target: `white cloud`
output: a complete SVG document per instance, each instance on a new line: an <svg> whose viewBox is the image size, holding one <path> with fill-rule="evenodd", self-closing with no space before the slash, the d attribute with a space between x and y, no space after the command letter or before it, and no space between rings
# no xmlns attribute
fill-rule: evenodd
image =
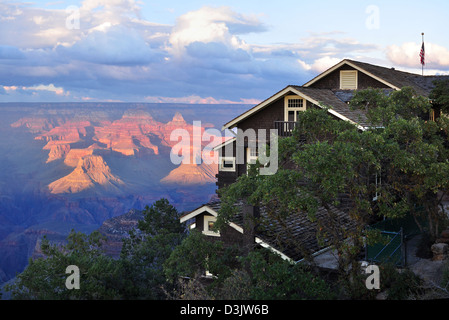
<svg viewBox="0 0 449 320"><path fill-rule="evenodd" d="M315 71L319 73L323 72L333 66L340 62L343 59L339 58L327 56L320 58L315 60L312 64L307 64L307 63L303 61L298 59L299 64L304 70L309 71Z"/></svg>
<svg viewBox="0 0 449 320"><path fill-rule="evenodd" d="M41 84L40 85L28 87L22 87L23 90L40 91L49 91L55 93L55 94L60 96L64 95L68 95L70 93L63 91L65 90L61 87L55 87L54 84L45 85Z"/></svg>
<svg viewBox="0 0 449 320"><path fill-rule="evenodd" d="M230 48L248 50L249 46L236 35L240 32L249 32L249 30L257 31L263 30L262 24L255 18L241 15L233 11L228 7L221 7L217 8L209 7L202 7L200 9L186 13L178 18L170 36L169 41L171 47L170 49L175 56L183 55L186 47L193 43L198 42L208 43L215 42L221 43Z"/></svg>
<svg viewBox="0 0 449 320"><path fill-rule="evenodd" d="M155 55L141 35L135 30L119 25L113 26L104 22L101 26L91 30L88 34L71 46L61 46L57 48L64 55L68 56L72 59L90 62L99 64L118 65L143 65L148 63L155 59Z"/></svg>
<svg viewBox="0 0 449 320"><path fill-rule="evenodd" d="M155 103L176 103L199 104L257 104L261 101L257 99L240 99L239 101L235 101L226 99L217 99L213 97L202 97L195 95L180 97L171 97L153 96L149 96L145 97L146 102Z"/></svg>
<svg viewBox="0 0 449 320"><path fill-rule="evenodd" d="M394 45L387 47L386 52L387 58L392 62L398 66L401 66L413 68L421 68L419 55L422 43L408 42L398 46L399 45ZM426 68L430 68L448 70L449 68L449 50L446 48L437 44L431 43L425 43L425 56Z"/></svg>

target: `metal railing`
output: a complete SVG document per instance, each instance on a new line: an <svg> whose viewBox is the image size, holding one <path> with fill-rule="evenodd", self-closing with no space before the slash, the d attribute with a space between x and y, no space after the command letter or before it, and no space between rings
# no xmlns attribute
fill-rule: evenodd
<svg viewBox="0 0 449 320"><path fill-rule="evenodd" d="M399 232L395 232L381 231L381 234L388 236L389 240L388 244L384 245L379 244L374 246L370 246L366 248L366 260L369 261L379 263L392 263L399 266L406 266L406 258L404 244L404 238L403 229L401 228Z"/></svg>

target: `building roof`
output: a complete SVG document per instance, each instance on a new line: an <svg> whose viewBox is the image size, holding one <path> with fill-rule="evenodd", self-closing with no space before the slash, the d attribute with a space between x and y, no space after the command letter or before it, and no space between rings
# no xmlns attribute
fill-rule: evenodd
<svg viewBox="0 0 449 320"><path fill-rule="evenodd" d="M397 70L393 68L388 68L349 59L345 59L317 76L302 86L294 85L290 85L254 107L225 124L222 129L230 129L237 126L239 122L244 120L272 103L286 94L292 92L301 95L308 100L318 106L323 107L328 107L330 113L341 119L346 120L356 125L361 129L366 129L369 125L364 114L361 110L351 110L347 103L352 96L353 92L347 90L333 91L329 89L319 89L311 87L313 84L344 65L348 65L361 72L375 79L390 88L389 90L399 90L404 87L409 86L413 88L419 95L428 96L434 86L432 81L443 79L449 79L449 76L437 76L439 75L426 76Z"/></svg>
<svg viewBox="0 0 449 320"><path fill-rule="evenodd" d="M369 127L366 116L364 112L360 110L352 110L346 102L342 98L330 89L320 89L297 86L290 86L299 92L309 100L313 100L323 107L330 107L330 113L335 113L334 115L340 118L345 118L354 123L359 125L363 127Z"/></svg>
<svg viewBox="0 0 449 320"><path fill-rule="evenodd" d="M414 88L419 95L428 96L433 86L433 81L440 79L449 79L449 76L437 76L439 75L423 76L418 74L397 70L394 68L389 68L358 61L347 59L345 59L327 70L305 84L303 86L308 87L317 81L322 78L346 64L385 84L391 88L397 90L407 86Z"/></svg>
<svg viewBox="0 0 449 320"><path fill-rule="evenodd" d="M360 129L365 130L368 125L366 118L362 110L351 110L348 104L341 99L332 91L328 89L307 88L302 86L290 85L280 91L261 103L252 108L230 121L223 126L222 130L235 128L238 124L238 123L246 119L269 105L273 102L281 98L287 94L292 93L301 96L312 103L320 107L328 108L328 112L341 119L352 123L360 128Z"/></svg>
<svg viewBox="0 0 449 320"><path fill-rule="evenodd" d="M277 219L273 217L268 213L266 207L259 208L260 218L260 223L256 229L255 236L255 241L262 246L274 251L285 259L293 262L297 262L304 258L304 252L317 253L324 249L329 248L331 244L331 238L324 239L320 243L317 238L317 230L332 224L338 224L342 230L350 230L356 226L348 214L332 206L329 213L324 207L318 208L313 222L305 212L293 213L282 219ZM199 214L207 213L217 217L221 207L220 199L216 199L188 213L181 218L181 223L188 220ZM239 208L239 212L228 224L241 233L243 233L243 218L242 213L243 207L243 203L238 203L235 205ZM348 237L344 234L339 234L340 240L344 240Z"/></svg>

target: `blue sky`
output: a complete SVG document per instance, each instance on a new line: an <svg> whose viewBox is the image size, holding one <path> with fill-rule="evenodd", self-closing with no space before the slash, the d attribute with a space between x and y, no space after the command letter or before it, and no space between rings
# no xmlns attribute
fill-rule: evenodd
<svg viewBox="0 0 449 320"><path fill-rule="evenodd" d="M24 2L0 1L0 102L25 101L47 102L86 101L160 102L198 103L257 103L290 84L300 85L345 58L349 58L412 72L420 72L419 53L421 42L421 32L425 32L427 74L449 74L449 37L445 34L449 28L449 3L445 1L333 1L327 0L305 1L291 0L165 1L105 0L65 1L49 0Z"/></svg>

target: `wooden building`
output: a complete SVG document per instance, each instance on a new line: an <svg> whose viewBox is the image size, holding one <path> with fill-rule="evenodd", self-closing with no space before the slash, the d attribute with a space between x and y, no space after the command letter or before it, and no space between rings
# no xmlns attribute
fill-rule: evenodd
<svg viewBox="0 0 449 320"><path fill-rule="evenodd" d="M424 76L352 60L345 59L301 86L295 85L289 85L262 102L225 124L221 129L245 132L253 129L256 133L260 129L264 129L267 134L263 140L269 141L268 133L272 130L281 138L290 135L296 123L297 115L309 108L327 108L328 112L335 118L352 123L361 130L370 129L366 117L362 111L351 110L348 104L356 90L375 88L385 90L386 93L406 87L412 87L419 95L428 96L435 80L449 77L439 76ZM301 255L292 251L289 245L285 243L272 241L274 237L279 238L281 230L274 227L275 232L267 233L260 230L248 230L242 227L242 219L238 219L229 225L230 230L222 234L211 234L208 230L208 224L213 222L218 214L220 203L218 199L187 214L180 220L196 219L196 228L200 228L205 235L212 237L222 237L223 241L248 245L248 242L269 248L288 260L297 261L301 259ZM247 173L248 163L252 163L257 159L259 151L256 146L258 141L250 143L250 139L240 139L236 137L214 148L219 154L219 172L217 176L217 184L218 188L234 183L239 176ZM310 235L314 227L312 222L293 215L288 222L293 229L294 241L305 243L310 248L320 253L324 248L316 243ZM335 208L337 214L344 224L352 224L343 211ZM250 209L241 206L242 217ZM256 136L256 141L262 138ZM263 208L259 212L263 215Z"/></svg>

